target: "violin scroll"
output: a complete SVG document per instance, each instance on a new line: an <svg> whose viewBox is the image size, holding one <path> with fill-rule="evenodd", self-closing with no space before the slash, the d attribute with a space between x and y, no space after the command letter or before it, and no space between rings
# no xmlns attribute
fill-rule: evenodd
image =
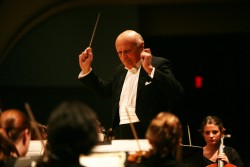
<svg viewBox="0 0 250 167"><path fill-rule="evenodd" d="M40 139L37 134L35 130L35 127L37 127L41 135L41 140L47 140L47 128L46 126L35 121L31 121L31 139L34 140L40 140Z"/></svg>

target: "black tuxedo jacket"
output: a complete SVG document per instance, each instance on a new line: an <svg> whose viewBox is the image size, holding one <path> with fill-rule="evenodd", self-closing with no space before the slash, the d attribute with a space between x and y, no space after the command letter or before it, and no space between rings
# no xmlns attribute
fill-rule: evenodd
<svg viewBox="0 0 250 167"><path fill-rule="evenodd" d="M138 83L136 105L136 113L140 121L141 126L139 130L141 135L138 135L139 138L145 138L145 133L148 126L150 122L159 112L164 111L170 111L172 102L181 98L183 94L183 88L179 82L175 78L172 72L172 66L169 60L164 58L158 57L153 56L152 60L152 64L155 68L154 78L151 78L141 66ZM86 76L80 79L83 84L99 95L103 97L112 99L112 116L113 120L112 127L114 130L119 124L119 104L120 96L125 78L127 73L127 70L122 63L120 66L118 66L114 75L109 81L105 81L100 78L92 71Z"/></svg>

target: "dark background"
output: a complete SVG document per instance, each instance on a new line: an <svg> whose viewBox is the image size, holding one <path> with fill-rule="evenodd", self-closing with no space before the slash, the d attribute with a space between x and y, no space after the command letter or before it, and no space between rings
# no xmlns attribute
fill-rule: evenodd
<svg viewBox="0 0 250 167"><path fill-rule="evenodd" d="M234 147L240 154L246 166L250 164L248 156L249 144L249 120L248 116L250 111L249 88L250 79L249 75L250 55L250 2L241 0L235 1L224 0L184 1L121 1L117 2L107 1L75 1L56 0L52 2L44 0L34 2L30 0L18 1L1 0L0 5L0 95L1 109L14 108L19 108L25 111L24 103L29 103L37 121L45 125L49 115L56 105L65 100L78 100L86 102L97 112L99 119L103 126L111 127L111 119L110 100L94 97L77 79L80 69L78 63L78 56L89 44L97 16L100 11L101 15L92 45L95 54L93 67L97 73L105 79L111 77L115 68L120 62L115 51L114 43L117 35L126 29L133 29L141 33L144 38L146 47L149 47L154 55L168 58L173 63L175 76L182 84L185 90L184 98L174 106L173 110L180 118L183 124L184 139L182 144L189 144L187 125L190 129L192 145L203 146L204 142L201 136L198 132L201 120L208 115L217 115L224 121L226 132L232 134L232 138L224 140L225 144ZM203 84L200 89L196 88L194 80L196 76L202 76Z"/></svg>

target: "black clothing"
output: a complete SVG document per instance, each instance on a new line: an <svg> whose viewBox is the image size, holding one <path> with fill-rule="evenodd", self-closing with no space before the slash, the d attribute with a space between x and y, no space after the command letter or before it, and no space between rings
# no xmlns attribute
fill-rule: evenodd
<svg viewBox="0 0 250 167"><path fill-rule="evenodd" d="M51 157L50 156L48 161L44 161L43 158L45 157L40 157L42 158L38 160L37 163L36 167L86 167L82 165L81 165L78 159L73 161L72 160L70 161L65 160L65 159L63 160L59 159L55 159Z"/></svg>
<svg viewBox="0 0 250 167"><path fill-rule="evenodd" d="M4 160L0 160L0 167L15 167L15 164L17 160L17 158L11 157L8 158Z"/></svg>
<svg viewBox="0 0 250 167"><path fill-rule="evenodd" d="M85 167L83 166L78 163L71 164L69 163L58 163L54 162L56 163L44 164L37 164L37 166L35 167Z"/></svg>
<svg viewBox="0 0 250 167"><path fill-rule="evenodd" d="M174 157L162 157L158 154L153 154L155 155L151 155L149 158L145 158L141 160L141 163L131 163L127 162L125 163L125 167L194 167L192 166L194 165L185 163L175 160Z"/></svg>
<svg viewBox="0 0 250 167"><path fill-rule="evenodd" d="M238 167L242 167L244 166L242 161L238 153L234 148L227 146L226 145L223 149L223 151L227 156L230 163L231 164L236 165ZM216 163L211 161L210 160L203 156L203 163L204 163L203 165L204 167L211 164L212 164Z"/></svg>
<svg viewBox="0 0 250 167"><path fill-rule="evenodd" d="M178 100L182 97L183 93L183 88L179 82L175 78L172 72L172 67L170 62L166 59L159 57L153 56L152 60L152 64L155 68L154 77L152 78L148 75L146 71L141 66L139 77L137 89L136 106L135 112L140 121L135 128L138 134L138 138L144 139L147 128L150 122L159 112L163 111L167 111L171 110L171 106L174 101ZM93 91L100 96L106 98L112 98L112 127L115 132L117 138L125 139L129 139L134 136L122 133L123 136L119 136L119 124L120 120L119 111L119 103L123 85L128 70L127 70L122 63L117 69L112 79L108 81L104 81L95 74L93 70L85 77L80 78L80 80L85 86Z"/></svg>

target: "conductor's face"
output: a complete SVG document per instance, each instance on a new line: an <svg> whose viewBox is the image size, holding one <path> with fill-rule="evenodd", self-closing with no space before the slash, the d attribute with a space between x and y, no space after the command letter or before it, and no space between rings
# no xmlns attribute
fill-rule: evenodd
<svg viewBox="0 0 250 167"><path fill-rule="evenodd" d="M121 61L124 65L126 68L130 69L136 66L136 63L140 60L140 56L143 49L143 42L142 44L138 44L138 42L136 42L135 38L134 38L130 36L119 36L116 41L116 49L119 57Z"/></svg>

